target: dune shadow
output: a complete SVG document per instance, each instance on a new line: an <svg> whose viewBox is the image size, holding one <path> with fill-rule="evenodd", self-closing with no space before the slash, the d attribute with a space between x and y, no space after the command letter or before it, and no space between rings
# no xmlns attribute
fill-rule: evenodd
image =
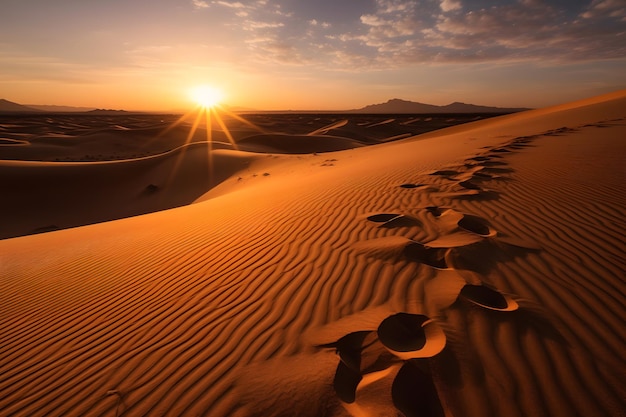
<svg viewBox="0 0 626 417"><path fill-rule="evenodd" d="M44 226L36 228L30 231L28 234L35 234L46 233L54 231L61 230L61 227L60 227L56 225L47 225L49 226Z"/></svg>

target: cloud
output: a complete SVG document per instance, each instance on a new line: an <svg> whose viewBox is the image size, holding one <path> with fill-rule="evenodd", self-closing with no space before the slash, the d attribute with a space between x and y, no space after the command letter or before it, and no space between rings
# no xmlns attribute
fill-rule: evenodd
<svg viewBox="0 0 626 417"><path fill-rule="evenodd" d="M330 28L332 25L330 23L326 22L320 22L316 19L312 19L308 21L310 25L316 27L321 27L325 29Z"/></svg>
<svg viewBox="0 0 626 417"><path fill-rule="evenodd" d="M246 6L240 2L217 1L216 1L212 3L215 4L226 7L236 9L240 9L248 7Z"/></svg>
<svg viewBox="0 0 626 417"><path fill-rule="evenodd" d="M443 12L447 12L460 9L462 8L461 2L457 0L442 0L440 6L440 7Z"/></svg>
<svg viewBox="0 0 626 417"><path fill-rule="evenodd" d="M601 59L620 59L626 56L626 6L622 0L595 0L580 13L559 7L558 3L545 0L519 0L484 8L470 8L470 4L462 5L460 0L424 0L414 1L376 0L376 8L372 13L362 14L360 22L365 32L358 35L353 32L335 37L345 42L359 41L369 49L372 59L382 65L409 65L422 62L485 62L508 61L582 61Z"/></svg>
<svg viewBox="0 0 626 417"><path fill-rule="evenodd" d="M192 0L192 3L194 7L199 9L208 8L209 6L209 5L206 1L202 0Z"/></svg>
<svg viewBox="0 0 626 417"><path fill-rule="evenodd" d="M346 8L335 12L336 3L331 0L321 0L315 8L297 2L257 0L236 1L214 0L207 1L195 0L219 8L225 14L224 21L231 33L230 38L236 40L250 52L248 59L255 60L316 66L339 70L346 68L394 68L425 63L473 62L478 63L532 61L541 62L568 62L604 59L620 59L626 56L626 6L622 0L593 0L585 6L556 0L510 0L485 7L461 0L372 0L371 7Z"/></svg>
<svg viewBox="0 0 626 417"><path fill-rule="evenodd" d="M626 21L626 3L622 0L594 0L585 12L580 15L586 19L591 19L601 17L618 19L622 21Z"/></svg>
<svg viewBox="0 0 626 417"><path fill-rule="evenodd" d="M284 26L284 24L280 22L268 22L260 21L246 20L242 26L243 30L253 31L259 29L266 29L279 28Z"/></svg>

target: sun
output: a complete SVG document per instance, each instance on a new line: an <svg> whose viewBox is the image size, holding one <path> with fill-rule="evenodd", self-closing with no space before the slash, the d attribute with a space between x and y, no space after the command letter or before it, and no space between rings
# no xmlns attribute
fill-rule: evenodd
<svg viewBox="0 0 626 417"><path fill-rule="evenodd" d="M190 96L196 104L204 108L211 108L217 106L221 102L223 98L223 94L221 90L213 86L207 85L200 85L190 89Z"/></svg>

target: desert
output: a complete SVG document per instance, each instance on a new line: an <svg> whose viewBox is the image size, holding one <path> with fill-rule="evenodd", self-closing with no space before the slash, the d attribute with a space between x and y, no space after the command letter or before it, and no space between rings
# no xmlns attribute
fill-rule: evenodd
<svg viewBox="0 0 626 417"><path fill-rule="evenodd" d="M587 416L623 416L626 409L625 368L625 220L626 89L581 100L504 115L301 114L145 115L0 115L0 306L0 414L8 416Z"/></svg>

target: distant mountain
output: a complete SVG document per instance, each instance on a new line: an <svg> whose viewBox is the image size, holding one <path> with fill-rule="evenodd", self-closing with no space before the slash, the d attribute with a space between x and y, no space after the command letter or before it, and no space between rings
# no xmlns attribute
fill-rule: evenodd
<svg viewBox="0 0 626 417"><path fill-rule="evenodd" d="M4 99L0 99L0 112L7 113L70 113L83 113L99 115L116 115L127 114L128 112L124 110L102 109L97 109L86 107L59 106L57 105L24 105L9 101Z"/></svg>
<svg viewBox="0 0 626 417"><path fill-rule="evenodd" d="M52 113L54 113L87 112L95 109L92 107L77 107L73 106L51 105L45 105L27 104L26 106L30 107L37 110Z"/></svg>
<svg viewBox="0 0 626 417"><path fill-rule="evenodd" d="M11 113L24 112L41 112L39 110L26 106L3 99L0 99L0 112L7 112Z"/></svg>
<svg viewBox="0 0 626 417"><path fill-rule="evenodd" d="M459 102L455 102L444 106L440 106L409 101L398 99L391 99L385 103L369 105L359 109L351 110L352 113L379 113L398 114L407 113L418 114L441 113L509 113L523 111L529 109L523 108L505 108L493 107L469 104Z"/></svg>
<svg viewBox="0 0 626 417"><path fill-rule="evenodd" d="M124 110L104 109L95 109L87 112L86 113L98 115L117 115L124 114L128 113L128 112Z"/></svg>

